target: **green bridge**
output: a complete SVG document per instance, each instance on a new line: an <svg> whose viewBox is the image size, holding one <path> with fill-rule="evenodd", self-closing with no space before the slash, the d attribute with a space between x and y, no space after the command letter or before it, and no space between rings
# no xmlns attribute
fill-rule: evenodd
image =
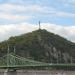
<svg viewBox="0 0 75 75"><path fill-rule="evenodd" d="M31 67L35 67L44 66L48 66L50 64L46 63L38 62L33 60L27 59L23 57L21 57L12 53L10 53L0 58L0 68L20 68Z"/></svg>
<svg viewBox="0 0 75 75"><path fill-rule="evenodd" d="M73 63L66 64L60 63L62 64L58 63L54 64L56 63L48 63L40 62L29 59L27 59L23 57L19 56L14 53L8 53L2 57L0 57L0 68L3 69L1 68L5 69L9 68L14 69L19 69L23 68L21 69L28 68L58 68L56 69L65 68L73 68L74 69L75 68L75 64Z"/></svg>
<svg viewBox="0 0 75 75"><path fill-rule="evenodd" d="M8 50L7 54L2 57L0 57L0 69L29 69L27 68L32 69L32 68L36 69L34 68L39 69L37 68L42 69L51 69L49 68L62 69L67 68L72 69L70 68L74 69L75 67L75 63L66 63L68 64L64 63L48 63L40 62L29 59L16 55L15 50L15 49L14 47L14 52L10 53L9 51L9 47L8 46Z"/></svg>

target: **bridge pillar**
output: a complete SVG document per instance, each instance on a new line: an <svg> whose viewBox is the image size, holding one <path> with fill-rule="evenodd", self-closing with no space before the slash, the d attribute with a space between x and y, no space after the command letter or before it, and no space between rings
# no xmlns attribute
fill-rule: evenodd
<svg viewBox="0 0 75 75"><path fill-rule="evenodd" d="M6 69L4 73L4 75L17 75L17 74L16 70L8 69Z"/></svg>

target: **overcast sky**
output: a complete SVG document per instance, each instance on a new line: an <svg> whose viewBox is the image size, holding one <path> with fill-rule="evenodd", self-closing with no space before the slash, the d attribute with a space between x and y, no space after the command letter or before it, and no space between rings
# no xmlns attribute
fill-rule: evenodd
<svg viewBox="0 0 75 75"><path fill-rule="evenodd" d="M25 33L30 32L34 30L38 29L38 21L41 21L41 28L43 29L47 29L47 30L56 34L58 34L74 42L75 42L75 0L0 0L0 41L6 40L7 39L11 36L19 35Z"/></svg>

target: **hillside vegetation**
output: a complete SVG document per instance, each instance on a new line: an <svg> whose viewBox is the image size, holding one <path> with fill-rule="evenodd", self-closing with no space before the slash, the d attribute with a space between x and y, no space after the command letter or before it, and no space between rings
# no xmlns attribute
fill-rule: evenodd
<svg viewBox="0 0 75 75"><path fill-rule="evenodd" d="M20 35L20 36L11 37L7 40L0 43L0 56L2 56L7 53L8 44L10 48L10 52L14 52L13 51L15 45L16 53L17 54L24 57L35 60L44 62L59 63L68 63L75 62L75 43L73 43L62 37L56 34L49 32L48 31L43 29L44 30L38 29L40 30L33 31L29 33Z"/></svg>

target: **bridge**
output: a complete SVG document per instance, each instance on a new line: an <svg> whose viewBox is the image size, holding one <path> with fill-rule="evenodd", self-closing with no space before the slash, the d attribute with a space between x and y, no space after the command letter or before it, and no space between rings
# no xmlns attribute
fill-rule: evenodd
<svg viewBox="0 0 75 75"><path fill-rule="evenodd" d="M50 68L58 68L56 69L61 68L75 68L75 64L73 63L66 63L68 64L64 63L66 64L62 63L48 63L40 62L29 59L19 56L14 53L10 53L8 52L7 54L2 57L0 57L0 68L3 69L9 69L7 68L12 69L20 69L33 68L43 68L41 69L45 68L43 69L47 68L45 69Z"/></svg>
<svg viewBox="0 0 75 75"><path fill-rule="evenodd" d="M14 53L10 53L0 58L0 68L20 68L31 67L35 67L44 66L48 66L49 64L50 63L45 63L36 61L29 59L27 59L23 57L16 55Z"/></svg>
<svg viewBox="0 0 75 75"><path fill-rule="evenodd" d="M33 61L35 60L28 59L15 54L15 49L14 52L9 53L9 49L8 49L8 53L2 57L0 57L0 69L5 69L4 73L2 75L17 75L17 70L21 70L23 69L26 70L29 69L31 70L34 69L33 75L36 74L35 69L37 70L39 69L39 70L48 70L52 68L52 69L57 69L60 70L60 69L75 69L75 64L74 63L68 63L67 65L66 63L44 63L44 62ZM49 71L45 73L49 73L49 74L46 75L50 75ZM38 74L38 75L40 75ZM40 71L39 71L40 72ZM34 72L35 72L35 73ZM37 73L38 73L38 72ZM43 72L44 73L44 72ZM30 75L31 75L31 74Z"/></svg>
<svg viewBox="0 0 75 75"><path fill-rule="evenodd" d="M22 57L18 55L16 55L15 50L15 46L14 48L14 52L12 52L10 53L9 49L9 45L8 47L7 54L2 57L0 57L0 69L24 69L31 68L32 70L32 68L36 69L34 68L39 69L37 68L42 69L40 68L44 69L42 68L47 69L51 68L62 69L67 68L72 69L70 68L75 69L75 63L50 63L40 62L33 60Z"/></svg>

